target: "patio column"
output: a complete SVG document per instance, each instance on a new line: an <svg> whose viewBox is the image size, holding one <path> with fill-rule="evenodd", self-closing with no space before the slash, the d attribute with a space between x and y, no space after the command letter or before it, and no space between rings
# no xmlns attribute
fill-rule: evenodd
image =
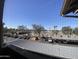
<svg viewBox="0 0 79 59"><path fill-rule="evenodd" d="M2 47L3 39L3 21L2 23L3 16L3 12L4 4L4 0L0 0L0 49Z"/></svg>

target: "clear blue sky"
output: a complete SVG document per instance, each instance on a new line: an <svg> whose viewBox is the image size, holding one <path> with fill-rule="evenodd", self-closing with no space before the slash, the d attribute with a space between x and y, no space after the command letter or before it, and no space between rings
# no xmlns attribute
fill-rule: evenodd
<svg viewBox="0 0 79 59"><path fill-rule="evenodd" d="M34 24L40 24L46 28L46 29L53 28L53 26L56 26L54 25L58 26L58 30L59 29L64 26L78 27L77 26L78 23L77 20L78 22L77 18L65 18L61 16L60 15L61 7L62 9L63 0L6 0L5 2L4 13L3 20L5 24L5 26L11 27L15 27L15 28L20 25L25 25L30 28L31 28L31 25Z"/></svg>

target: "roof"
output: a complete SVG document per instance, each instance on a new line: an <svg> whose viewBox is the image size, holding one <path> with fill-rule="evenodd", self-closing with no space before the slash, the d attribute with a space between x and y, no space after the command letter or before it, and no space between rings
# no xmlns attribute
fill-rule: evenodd
<svg viewBox="0 0 79 59"><path fill-rule="evenodd" d="M64 0L64 3L62 4L64 4L61 11L61 15L63 16L71 12L78 12L78 0Z"/></svg>

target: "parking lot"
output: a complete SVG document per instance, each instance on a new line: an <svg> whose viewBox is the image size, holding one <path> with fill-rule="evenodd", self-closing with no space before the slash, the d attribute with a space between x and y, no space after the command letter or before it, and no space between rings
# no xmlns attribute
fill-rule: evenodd
<svg viewBox="0 0 79 59"><path fill-rule="evenodd" d="M5 36L3 37L4 39L4 43L6 43L18 40L26 40L35 41L43 43L47 43L54 44L58 44L71 45L76 45L77 47L78 43L78 40L74 40L68 39L70 40L66 39L55 38L47 37L40 37L42 38L34 37L9 37Z"/></svg>

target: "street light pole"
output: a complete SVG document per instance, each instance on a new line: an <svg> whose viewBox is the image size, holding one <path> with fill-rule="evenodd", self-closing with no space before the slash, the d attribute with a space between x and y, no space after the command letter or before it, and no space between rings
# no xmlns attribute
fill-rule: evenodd
<svg viewBox="0 0 79 59"><path fill-rule="evenodd" d="M3 16L3 12L4 4L4 0L0 0L0 48L2 48L3 40L3 21L2 23Z"/></svg>

